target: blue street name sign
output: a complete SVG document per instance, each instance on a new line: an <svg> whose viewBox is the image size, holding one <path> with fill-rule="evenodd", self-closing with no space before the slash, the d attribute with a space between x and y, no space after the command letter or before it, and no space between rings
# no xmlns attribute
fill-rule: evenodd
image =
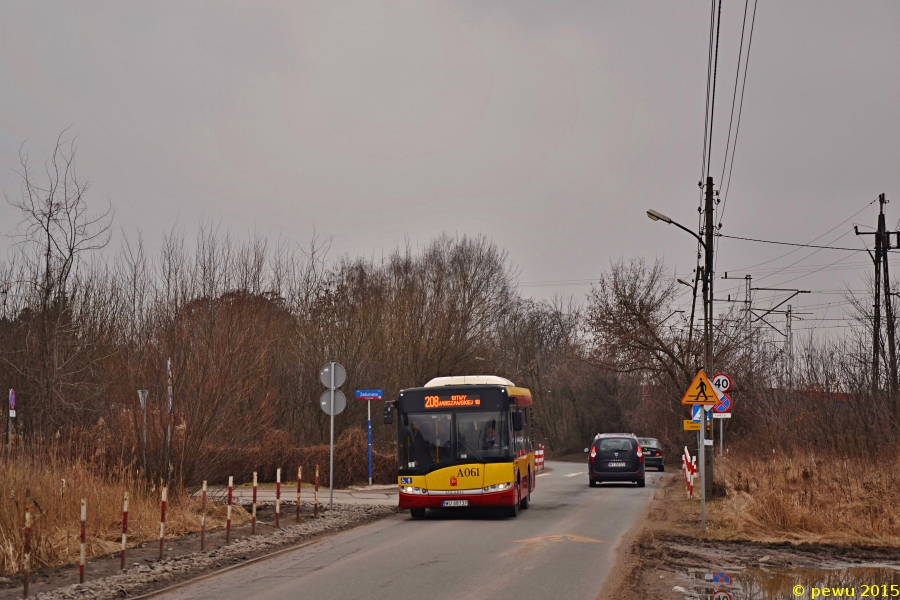
<svg viewBox="0 0 900 600"><path fill-rule="evenodd" d="M383 390L355 390L355 400L361 401L370 400L375 401L379 401L383 400Z"/></svg>

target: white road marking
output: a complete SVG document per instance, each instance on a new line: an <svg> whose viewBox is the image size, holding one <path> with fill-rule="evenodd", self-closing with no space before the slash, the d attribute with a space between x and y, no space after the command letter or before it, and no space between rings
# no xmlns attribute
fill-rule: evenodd
<svg viewBox="0 0 900 600"><path fill-rule="evenodd" d="M540 473L542 474L537 474L536 477L540 477L549 475L549 473Z"/></svg>
<svg viewBox="0 0 900 600"><path fill-rule="evenodd" d="M580 476L586 474L585 472L578 472L574 473L565 475L565 477L571 477Z"/></svg>

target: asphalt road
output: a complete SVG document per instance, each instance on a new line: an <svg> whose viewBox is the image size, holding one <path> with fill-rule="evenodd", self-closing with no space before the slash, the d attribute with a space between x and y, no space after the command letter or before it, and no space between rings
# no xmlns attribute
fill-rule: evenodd
<svg viewBox="0 0 900 600"><path fill-rule="evenodd" d="M515 599L594 600L613 563L616 543L647 507L662 474L648 472L647 487L640 489L630 484L604 484L599 488L589 489L585 464L546 462L551 471L538 477L531 507L512 520L489 511L475 512L457 510L429 511L425 519L413 521L407 512L330 537L304 548L219 575L163 595L166 599L281 599L285 598L391 600L434 598L510 600Z"/></svg>

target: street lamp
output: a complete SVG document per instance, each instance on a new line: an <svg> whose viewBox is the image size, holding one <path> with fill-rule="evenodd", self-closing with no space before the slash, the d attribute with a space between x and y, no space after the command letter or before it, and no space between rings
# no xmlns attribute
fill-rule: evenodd
<svg viewBox="0 0 900 600"><path fill-rule="evenodd" d="M706 251L706 245L699 235L663 214L651 209L647 211L647 217L654 221L661 221L668 224L672 224L694 236Z"/></svg>
<svg viewBox="0 0 900 600"><path fill-rule="evenodd" d="M654 221L662 221L668 224L672 224L692 235L704 249L705 265L703 269L703 292L705 317L704 330L705 353L704 364L707 373L713 373L713 326L712 322L713 310L714 235L715 229L713 219L714 199L713 178L707 175L705 188L703 210L704 223L702 229L705 237L705 241L699 235L668 217L654 210L647 210L647 217ZM705 426L701 426L699 437L698 452L701 465L700 473L701 477L701 516L702 530L706 530L705 500L711 479L706 477L707 467L705 456Z"/></svg>
<svg viewBox="0 0 900 600"><path fill-rule="evenodd" d="M655 210L647 210L647 216L652 220L674 225L692 235L704 249L705 266L702 273L705 322L704 327L704 366L707 373L712 373L713 360L712 345L713 330L712 325L713 301L712 273L713 269L712 206L712 179L708 177L706 216L706 225L707 243L696 233ZM698 451L700 462L701 490L701 516L702 530L706 529L705 507L707 491L707 464L705 448L705 417L703 417L698 439ZM683 284L690 285L686 282L679 280Z"/></svg>

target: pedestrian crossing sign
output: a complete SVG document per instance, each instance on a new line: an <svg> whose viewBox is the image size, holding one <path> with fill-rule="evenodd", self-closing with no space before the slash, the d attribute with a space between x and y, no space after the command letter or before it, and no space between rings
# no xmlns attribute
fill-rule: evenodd
<svg viewBox="0 0 900 600"><path fill-rule="evenodd" d="M711 382L703 370L700 369L682 399L682 405L692 405L696 404L703 405L718 405L721 401L721 396L725 394L720 392Z"/></svg>

